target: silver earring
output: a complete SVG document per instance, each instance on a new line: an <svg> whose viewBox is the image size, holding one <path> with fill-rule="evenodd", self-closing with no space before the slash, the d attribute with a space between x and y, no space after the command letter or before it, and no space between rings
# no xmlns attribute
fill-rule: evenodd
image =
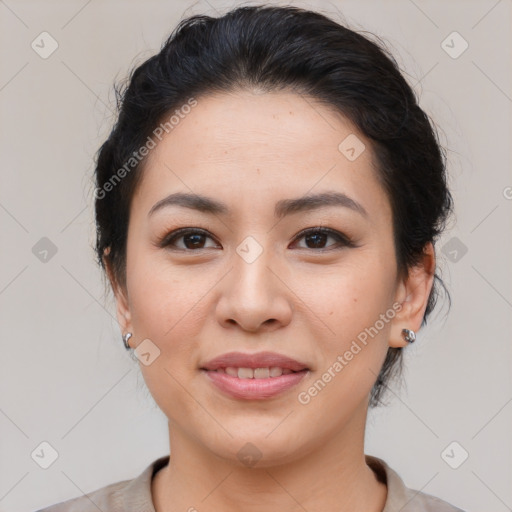
<svg viewBox="0 0 512 512"><path fill-rule="evenodd" d="M132 333L129 332L125 334L122 337L124 345L127 350L130 350L131 348L128 343L128 340L132 337Z"/></svg>
<svg viewBox="0 0 512 512"><path fill-rule="evenodd" d="M402 329L402 336L405 341L409 343L411 343L415 341L416 337L416 335L414 331L413 330L405 329L406 328Z"/></svg>

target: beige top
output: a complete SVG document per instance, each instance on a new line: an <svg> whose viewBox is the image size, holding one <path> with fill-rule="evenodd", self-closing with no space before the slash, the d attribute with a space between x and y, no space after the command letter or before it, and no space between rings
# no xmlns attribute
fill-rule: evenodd
<svg viewBox="0 0 512 512"><path fill-rule="evenodd" d="M121 481L96 490L86 495L71 499L35 512L87 512L100 510L104 512L155 512L151 492L151 483L153 475L168 463L169 455L158 458L154 461L135 479ZM376 474L379 481L387 484L387 498L382 512L465 512L461 509L457 508L438 498L422 492L407 488L397 473L393 470L381 459L373 456L365 455L366 462Z"/></svg>

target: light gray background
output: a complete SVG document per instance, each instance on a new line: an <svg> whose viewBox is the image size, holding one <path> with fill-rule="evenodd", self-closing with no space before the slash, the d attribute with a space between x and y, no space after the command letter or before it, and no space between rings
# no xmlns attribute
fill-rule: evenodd
<svg viewBox="0 0 512 512"><path fill-rule="evenodd" d="M0 208L1 241L0 262L0 512L31 511L137 475L154 459L168 452L167 423L143 385L139 369L123 348L112 301L105 295L93 251L92 157L111 127L113 103L112 83L155 52L182 16L197 13L217 15L231 5L225 2L113 1L0 1L0 141L1 169ZM456 202L456 221L437 246L445 279L452 294L453 306L447 318L443 308L413 346L407 347L406 387L392 386L390 406L370 413L365 452L384 458L402 477L407 485L447 500L468 511L512 511L512 385L511 381L512 233L511 118L511 0L293 2L322 11L342 21L340 11L353 29L371 31L385 39L420 96L422 105L441 128L442 143L448 146L450 183ZM48 59L41 58L30 46L43 30L49 32L60 46ZM30 455L45 440L58 451L58 459L47 469L40 468ZM440 454L454 440L470 454L458 469L451 469ZM441 43L456 30L470 45L456 60L447 54ZM58 252L44 263L31 250L42 237L49 237ZM447 242L460 244L456 253L443 249ZM448 44L460 49L460 39Z"/></svg>

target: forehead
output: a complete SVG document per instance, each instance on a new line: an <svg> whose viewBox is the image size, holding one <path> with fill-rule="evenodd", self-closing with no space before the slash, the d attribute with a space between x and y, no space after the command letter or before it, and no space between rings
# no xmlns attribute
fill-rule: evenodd
<svg viewBox="0 0 512 512"><path fill-rule="evenodd" d="M259 93L247 91L198 96L196 105L180 116L179 120L148 155L139 192L144 198L150 196L152 203L145 205L148 211L158 199L174 191L213 195L229 204L235 199L246 201L254 207L267 198L299 197L309 192L333 190L357 197L370 196L365 200L370 203L383 202L383 192L376 177L373 157L369 143L344 116L309 97L291 92ZM352 153L346 153L347 145L355 148Z"/></svg>
<svg viewBox="0 0 512 512"><path fill-rule="evenodd" d="M201 161L208 157L208 161L217 158L223 161L240 157L249 154L267 161L272 158L280 160L289 159L296 160L306 158L306 162L318 160L321 154L310 154L311 148L322 149L329 156L337 155L340 136L353 134L356 130L349 120L312 98L292 92L259 93L244 90L228 93L220 93L203 96L197 99L197 105L186 114L165 138L174 140L174 144L187 151L189 159Z"/></svg>

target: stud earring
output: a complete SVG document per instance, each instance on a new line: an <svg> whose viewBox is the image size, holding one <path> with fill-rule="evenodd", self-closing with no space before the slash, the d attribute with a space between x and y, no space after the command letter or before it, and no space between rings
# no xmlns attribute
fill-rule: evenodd
<svg viewBox="0 0 512 512"><path fill-rule="evenodd" d="M127 350L130 350L131 348L128 342L131 337L132 337L132 333L129 332L125 334L122 337L124 345Z"/></svg>
<svg viewBox="0 0 512 512"><path fill-rule="evenodd" d="M411 343L415 341L416 337L415 331L404 328L403 330L402 328L402 336L405 341L409 343Z"/></svg>

